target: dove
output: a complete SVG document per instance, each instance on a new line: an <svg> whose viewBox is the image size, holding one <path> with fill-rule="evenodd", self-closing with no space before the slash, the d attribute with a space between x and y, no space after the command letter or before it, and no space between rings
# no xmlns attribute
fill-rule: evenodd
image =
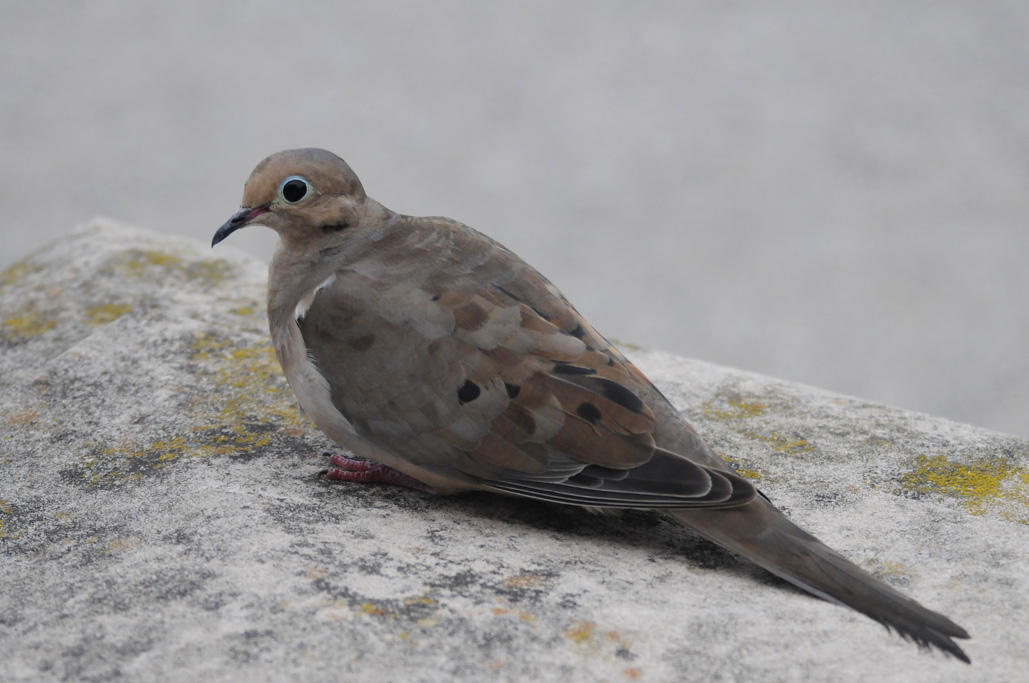
<svg viewBox="0 0 1029 683"><path fill-rule="evenodd" d="M441 494L482 491L594 509L653 509L669 515L687 528L819 598L857 610L922 647L934 646L968 664L969 658L953 640L970 637L962 627L881 582L791 522L770 500L711 450L651 381L586 321L553 284L500 243L450 218L402 216L369 197L346 161L323 149L298 149L275 153L259 163L246 181L241 207L214 233L212 247L246 225L259 224L275 230L281 240L269 266L267 313L274 350L300 407L327 436L361 459L332 456L331 479L402 484Z"/></svg>

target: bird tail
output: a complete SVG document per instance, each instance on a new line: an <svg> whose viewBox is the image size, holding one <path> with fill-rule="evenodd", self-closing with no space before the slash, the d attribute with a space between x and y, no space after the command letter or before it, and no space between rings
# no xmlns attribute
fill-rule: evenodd
<svg viewBox="0 0 1029 683"><path fill-rule="evenodd" d="M928 609L878 580L795 525L772 505L760 497L738 508L715 510L694 509L673 511L672 515L702 535L802 589L826 600L851 607L923 647L934 646L966 663L971 660L951 638L969 638L965 630L944 616Z"/></svg>

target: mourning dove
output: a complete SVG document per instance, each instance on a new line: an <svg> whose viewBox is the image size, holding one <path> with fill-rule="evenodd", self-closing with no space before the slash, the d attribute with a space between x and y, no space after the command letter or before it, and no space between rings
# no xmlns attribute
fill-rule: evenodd
<svg viewBox="0 0 1029 683"><path fill-rule="evenodd" d="M482 490L592 508L640 508L661 510L696 532L818 597L851 607L921 645L933 645L963 661L970 660L951 638L969 638L966 630L879 581L789 521L765 496L712 452L658 389L578 313L556 287L512 252L486 236L452 219L399 215L367 196L356 175L342 159L322 149L282 151L261 161L246 181L242 206L214 235L212 247L243 226L260 223L276 231L281 241L269 267L268 316L275 352L301 407L331 439L371 463L335 456L330 476L341 480L401 482L443 494Z"/></svg>

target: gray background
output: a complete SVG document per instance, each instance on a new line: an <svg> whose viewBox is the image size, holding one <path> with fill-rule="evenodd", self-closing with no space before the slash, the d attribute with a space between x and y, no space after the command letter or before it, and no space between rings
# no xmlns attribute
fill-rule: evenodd
<svg viewBox="0 0 1029 683"><path fill-rule="evenodd" d="M731 3L713 1L649 3L218 3L178 2L174 9L135 3L5 3L0 30L0 145L0 265L5 265L98 213L163 232L206 237L238 206L243 180L264 155L291 146L323 146L348 158L372 196L400 212L450 215L500 239L554 280L602 332L615 338L792 379L1024 435L1029 397L1029 271L1029 2ZM233 237L235 245L268 257L274 235L257 229Z"/></svg>

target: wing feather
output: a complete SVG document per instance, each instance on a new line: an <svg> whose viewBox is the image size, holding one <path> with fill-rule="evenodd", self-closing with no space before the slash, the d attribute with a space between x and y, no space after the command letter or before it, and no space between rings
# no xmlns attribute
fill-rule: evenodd
<svg viewBox="0 0 1029 683"><path fill-rule="evenodd" d="M683 508L740 505L756 496L749 482L705 459L656 447L654 407L645 401L665 400L643 375L585 321L548 281L507 251L475 233L461 233L455 240L479 239L474 245L456 245L479 255L467 261L468 273L455 267L449 278L441 278L439 268L426 268L423 277L414 261L401 269L411 281L399 284L377 274L381 269L365 265L360 269L340 268L305 296L305 309L297 321L309 354L329 382L333 403L362 436L421 467L474 477L486 488L551 501L595 506ZM347 387L360 387L361 401L355 400Z"/></svg>

